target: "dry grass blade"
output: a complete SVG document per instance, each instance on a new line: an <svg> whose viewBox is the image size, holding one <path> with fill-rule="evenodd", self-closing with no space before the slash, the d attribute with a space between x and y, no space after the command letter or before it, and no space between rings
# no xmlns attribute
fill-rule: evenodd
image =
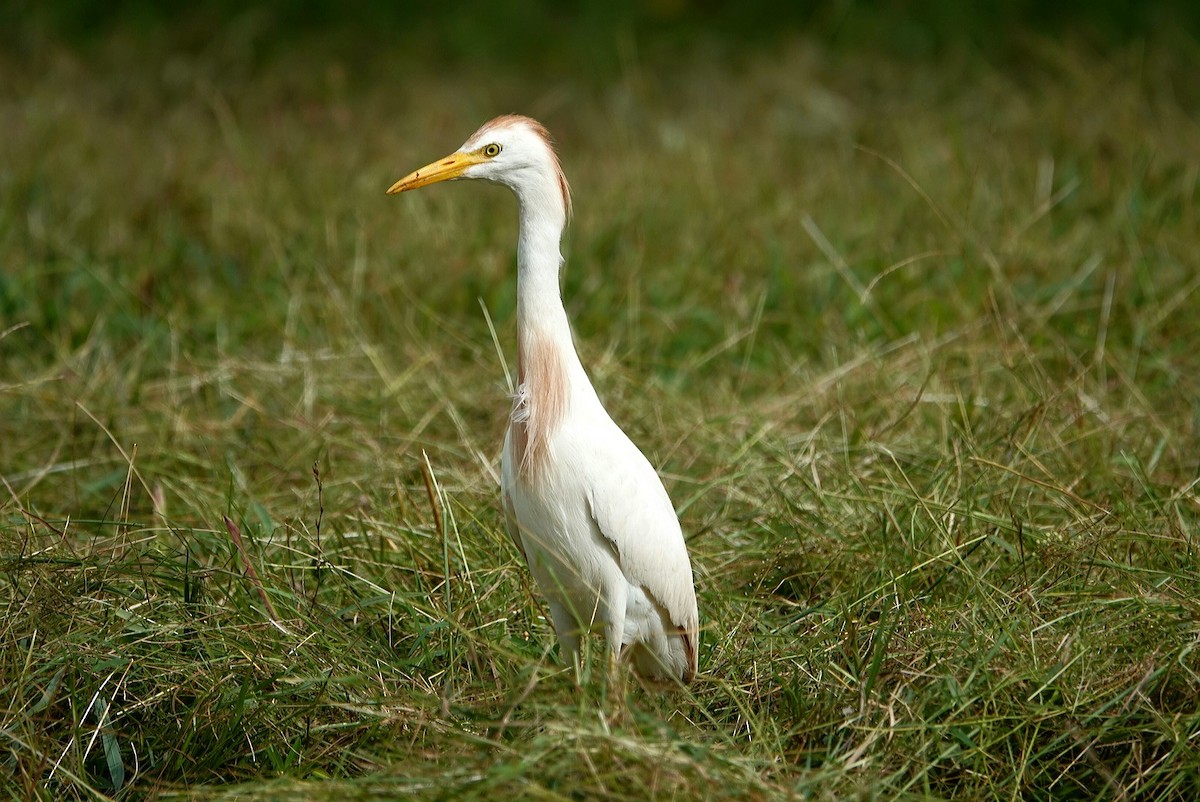
<svg viewBox="0 0 1200 802"><path fill-rule="evenodd" d="M234 521L227 516L223 516L225 526L241 560L246 576L254 588L262 602L270 620L281 632L288 633L287 628L282 624L273 604L259 576L246 546L240 529Z"/></svg>

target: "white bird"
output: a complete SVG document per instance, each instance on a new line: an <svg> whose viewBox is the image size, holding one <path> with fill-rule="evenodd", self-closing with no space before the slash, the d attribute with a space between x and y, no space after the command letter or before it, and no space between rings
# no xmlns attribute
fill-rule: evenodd
<svg viewBox="0 0 1200 802"><path fill-rule="evenodd" d="M503 447L501 489L509 533L546 598L562 650L569 659L578 660L580 636L602 625L612 659L629 659L642 677L691 681L696 675L699 619L690 560L675 510L654 468L604 409L579 359L560 293L560 240L572 207L569 188L545 127L530 118L508 114L487 122L453 153L400 179L387 192L393 194L452 179L483 179L505 185L515 193L519 208L517 333L518 337L518 384Z"/></svg>

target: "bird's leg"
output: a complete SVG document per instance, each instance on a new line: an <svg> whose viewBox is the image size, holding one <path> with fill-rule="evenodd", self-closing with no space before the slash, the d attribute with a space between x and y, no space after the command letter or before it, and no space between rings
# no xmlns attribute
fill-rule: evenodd
<svg viewBox="0 0 1200 802"><path fill-rule="evenodd" d="M624 721L627 713L625 694L625 672L622 667L624 647L623 642L626 605L621 588L618 592L607 594L606 613L608 617L605 627L607 662L606 688L610 703L609 722L615 724Z"/></svg>
<svg viewBox="0 0 1200 802"><path fill-rule="evenodd" d="M627 672L621 647L613 648L610 643L606 649L607 655L607 672L605 686L605 692L607 713L606 718L610 726L620 726L628 721L628 709L626 701L626 686Z"/></svg>
<svg viewBox="0 0 1200 802"><path fill-rule="evenodd" d="M565 664L574 665L577 681L580 674L581 667L580 660L580 644L579 627L575 616L569 607L553 599L548 599L548 603L552 620L560 646L560 657Z"/></svg>
<svg viewBox="0 0 1200 802"><path fill-rule="evenodd" d="M605 635L608 658L608 675L611 680L619 671L623 653L624 606L621 604L621 610L609 610L611 616L605 627Z"/></svg>

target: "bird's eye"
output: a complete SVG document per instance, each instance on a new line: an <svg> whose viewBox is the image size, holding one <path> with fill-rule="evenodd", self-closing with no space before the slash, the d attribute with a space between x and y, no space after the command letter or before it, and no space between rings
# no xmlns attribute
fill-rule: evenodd
<svg viewBox="0 0 1200 802"><path fill-rule="evenodd" d="M494 143L484 147L483 151L484 155L490 158L497 156L501 150L501 146Z"/></svg>

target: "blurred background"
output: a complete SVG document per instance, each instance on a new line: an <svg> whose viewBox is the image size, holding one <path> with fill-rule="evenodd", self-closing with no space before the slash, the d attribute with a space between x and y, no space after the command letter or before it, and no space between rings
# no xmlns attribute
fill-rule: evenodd
<svg viewBox="0 0 1200 802"><path fill-rule="evenodd" d="M523 0L497 5L453 0L435 8L421 2L340 3L329 0L269 0L249 7L231 0L211 0L180 6L143 0L38 2L14 0L3 9L4 37L11 56L28 57L50 42L86 47L118 31L187 52L212 48L214 36L241 36L243 46L254 45L260 59L301 44L319 43L323 56L361 64L389 51L395 58L450 68L464 62L516 68L559 68L565 72L611 77L620 70L619 37L648 37L657 46L676 46L703 40L735 50L771 46L797 34L817 37L832 47L865 47L913 59L957 48L974 49L996 58L1017 56L1013 48L1030 35L1083 37L1099 45L1113 45L1178 28L1194 31L1200 15L1194 3L1172 0L1154 2L1066 0L1051 4L1022 0L965 4L938 0L828 0L783 4L758 0L736 3L690 0L623 0L561 4Z"/></svg>
<svg viewBox="0 0 1200 802"><path fill-rule="evenodd" d="M651 362L661 367L687 352L714 346L728 336L707 301L733 302L745 319L762 297L768 332L786 311L790 327L855 289L834 274L817 238L790 235L809 214L862 286L900 260L938 247L919 196L886 160L902 161L915 183L948 182L935 203L963 210L957 234L998 247L988 226L1030 212L1071 182L1085 177L1060 200L1084 208L1103 206L1125 166L1138 173L1137 152L1148 159L1146 179L1186 166L1165 164L1195 146L1164 114L1195 120L1200 91L1195 69L1200 8L1190 2L920 2L841 0L789 4L694 2L473 3L203 2L14 2L0 8L1 189L12 215L5 216L7 279L0 277L0 311L7 319L58 321L74 307L61 276L52 265L88 256L94 277L115 271L145 310L166 311L217 288L237 307L251 273L272 293L296 294L286 250L304 260L317 239L338 263L406 252L393 234L412 205L455 216L463 193L384 203L376 189L457 144L489 117L516 110L542 119L558 139L580 202L573 240L582 259L647 266L651 297L662 280L713 254L731 269L694 277L706 295L689 298L688 288L660 301L692 300L691 341L674 343L671 332L651 333ZM450 221L477 233L484 263L504 268L508 216L473 213ZM590 289L602 309L621 307L637 270L602 283L590 268L567 275L569 290ZM462 298L483 297L503 315L512 305L512 287L488 273L463 273ZM895 334L908 314L901 291L891 323L861 309L868 336ZM1031 201L1029 209L1000 209L1009 180ZM922 318L956 317L953 309L921 299ZM900 285L916 274L921 284L949 270L899 271ZM814 355L814 343L782 333L790 348ZM424 286L434 304L454 287ZM39 277L12 278L19 267L33 264ZM818 302L805 308L787 301L799 292ZM1034 264L1012 277L1039 277Z"/></svg>

